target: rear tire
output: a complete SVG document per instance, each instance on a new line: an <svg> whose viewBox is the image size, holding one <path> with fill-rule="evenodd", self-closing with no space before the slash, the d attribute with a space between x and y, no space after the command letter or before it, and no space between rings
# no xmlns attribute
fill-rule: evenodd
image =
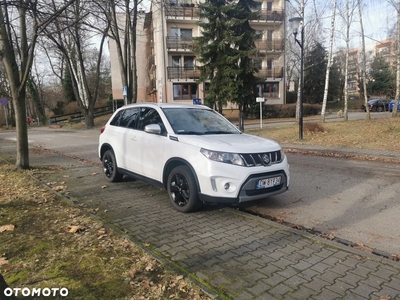
<svg viewBox="0 0 400 300"><path fill-rule="evenodd" d="M377 112L382 112L383 110L383 108L382 107L378 107L377 110Z"/></svg>
<svg viewBox="0 0 400 300"><path fill-rule="evenodd" d="M117 182L122 180L123 174L121 174L118 170L118 168L114 153L112 150L107 150L103 155L102 159L103 167L103 172L105 176L106 179L111 182Z"/></svg>
<svg viewBox="0 0 400 300"><path fill-rule="evenodd" d="M168 177L167 184L167 190L172 204L174 208L180 212L185 213L191 212L199 209L202 204L199 199L198 189L196 181L194 176L192 172L188 166L182 165L174 168L171 172Z"/></svg>

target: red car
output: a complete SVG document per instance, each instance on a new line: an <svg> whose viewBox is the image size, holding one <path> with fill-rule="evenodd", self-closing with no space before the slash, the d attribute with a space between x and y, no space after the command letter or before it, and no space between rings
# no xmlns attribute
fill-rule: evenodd
<svg viewBox="0 0 400 300"><path fill-rule="evenodd" d="M29 125L35 122L35 120L33 118L29 117L27 117L27 122Z"/></svg>

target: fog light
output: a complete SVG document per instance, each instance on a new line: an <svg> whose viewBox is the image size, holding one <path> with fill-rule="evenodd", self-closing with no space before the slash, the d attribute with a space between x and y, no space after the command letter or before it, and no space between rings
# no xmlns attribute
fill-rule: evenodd
<svg viewBox="0 0 400 300"><path fill-rule="evenodd" d="M228 183L227 182L224 186L225 190L228 190L230 188L230 184Z"/></svg>

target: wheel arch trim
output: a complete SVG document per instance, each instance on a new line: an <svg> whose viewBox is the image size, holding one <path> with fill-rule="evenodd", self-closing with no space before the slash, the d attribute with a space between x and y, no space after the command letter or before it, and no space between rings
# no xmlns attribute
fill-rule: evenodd
<svg viewBox="0 0 400 300"><path fill-rule="evenodd" d="M162 177L162 181L165 188L166 189L167 189L167 185L168 177L171 171L176 167L181 165L185 165L188 166L192 173L195 179L198 191L200 194L201 190L198 178L196 173L193 167L187 160L177 157L174 157L167 160L164 166Z"/></svg>

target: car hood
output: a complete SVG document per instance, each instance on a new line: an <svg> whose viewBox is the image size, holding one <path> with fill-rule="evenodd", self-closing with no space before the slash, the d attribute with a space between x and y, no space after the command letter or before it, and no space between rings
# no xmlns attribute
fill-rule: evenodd
<svg viewBox="0 0 400 300"><path fill-rule="evenodd" d="M172 135L178 138L179 142L184 143L206 149L216 151L221 151L235 153L258 153L263 152L276 151L281 149L280 145L277 142L263 138L252 135L241 133L243 134L225 134L203 135Z"/></svg>

